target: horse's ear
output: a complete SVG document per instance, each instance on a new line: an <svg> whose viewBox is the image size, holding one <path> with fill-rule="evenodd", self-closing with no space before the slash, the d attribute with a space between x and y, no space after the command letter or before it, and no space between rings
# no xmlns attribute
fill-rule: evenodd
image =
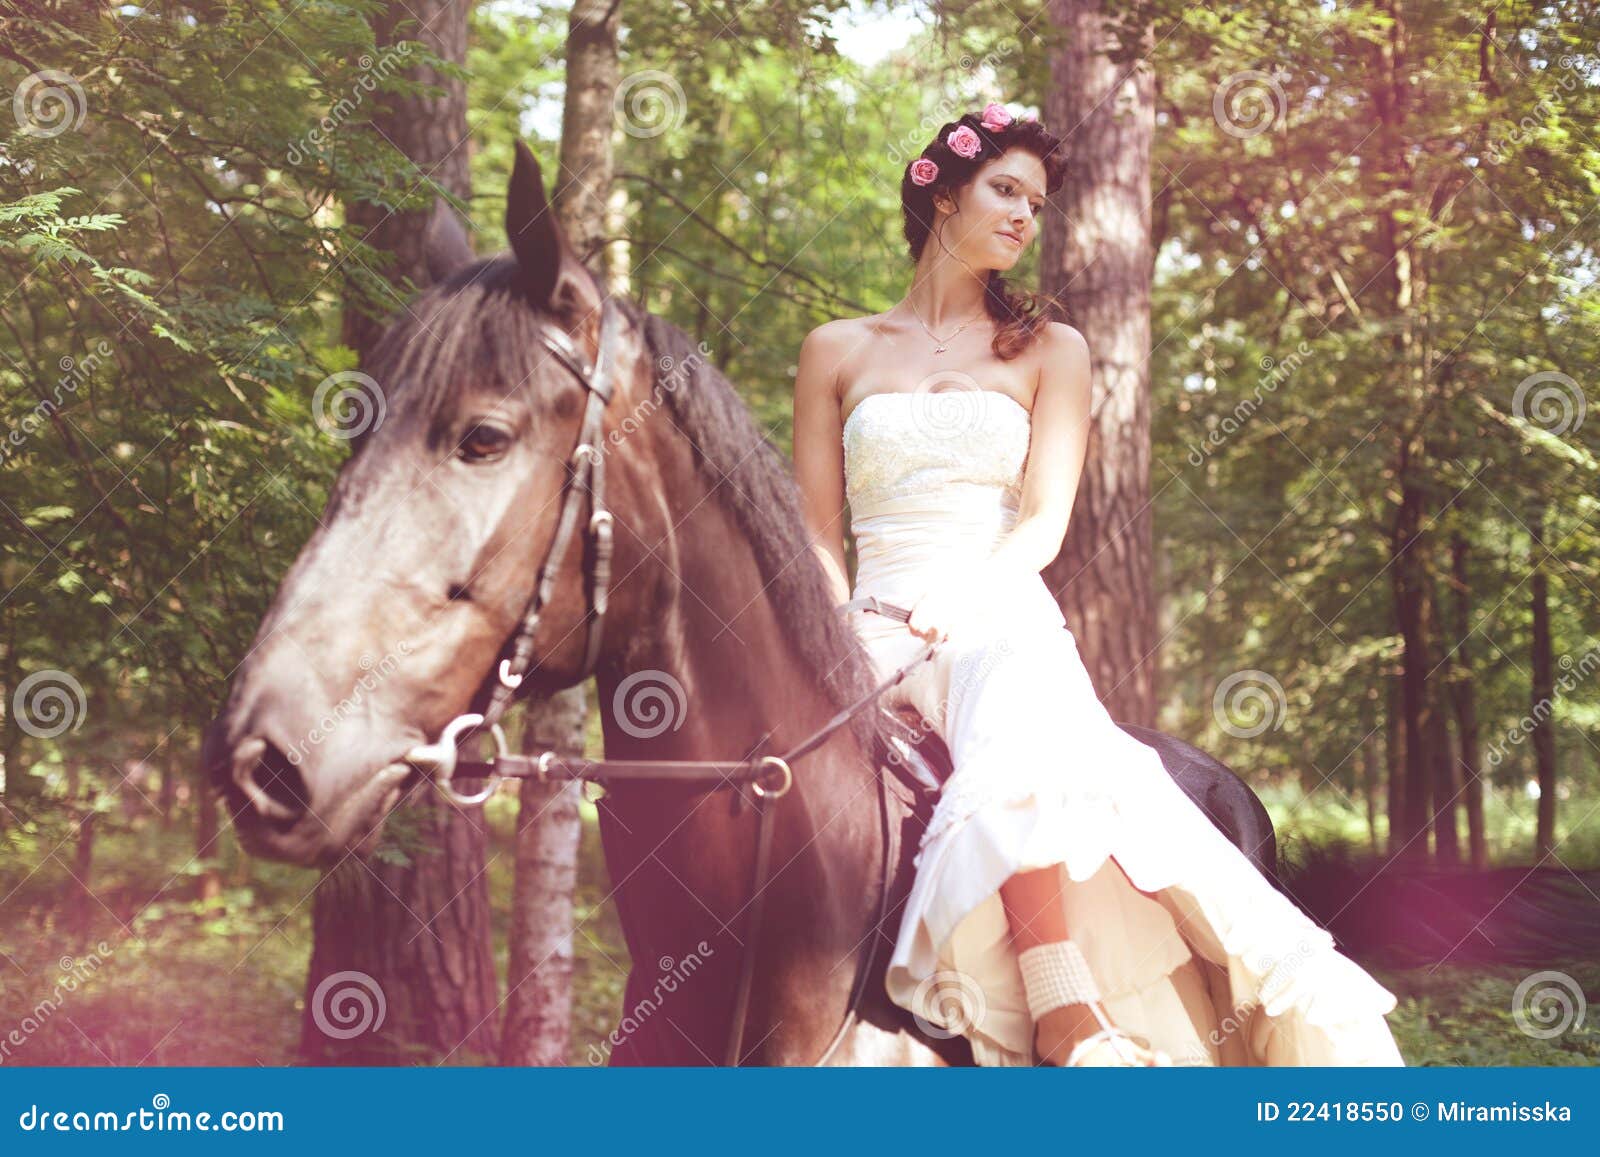
<svg viewBox="0 0 1600 1157"><path fill-rule="evenodd" d="M443 281L458 270L473 262L475 258L465 226L458 215L443 198L437 198L427 225L424 240L424 252L430 283Z"/></svg>
<svg viewBox="0 0 1600 1157"><path fill-rule="evenodd" d="M547 200L540 167L535 157L522 141L515 145L515 160L507 197L506 224L508 239L522 274L524 286L532 303L537 307L558 314L576 311L582 305L584 274L581 263L568 242Z"/></svg>

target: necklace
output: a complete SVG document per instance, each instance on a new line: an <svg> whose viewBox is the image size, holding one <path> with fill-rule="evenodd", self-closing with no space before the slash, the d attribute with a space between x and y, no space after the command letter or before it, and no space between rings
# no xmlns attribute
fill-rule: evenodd
<svg viewBox="0 0 1600 1157"><path fill-rule="evenodd" d="M983 315L985 310L981 309L959 327L948 338L942 339L931 330L923 320L908 296L906 301L921 326L935 343L934 355L941 354L947 350L949 343L955 339L967 327Z"/></svg>

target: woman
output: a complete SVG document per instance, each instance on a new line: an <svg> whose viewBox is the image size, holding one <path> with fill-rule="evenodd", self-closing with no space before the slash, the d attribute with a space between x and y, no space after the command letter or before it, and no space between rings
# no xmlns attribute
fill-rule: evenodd
<svg viewBox="0 0 1600 1157"><path fill-rule="evenodd" d="M1031 295L1014 294L1001 279L1034 240L1042 205L1064 178L1059 139L993 103L944 126L902 176L903 226L915 267L907 297L884 314L822 324L801 345L795 395L794 459L815 549L841 602L869 594L914 610L908 623L857 611L852 621L884 676L936 641L936 654L893 690L939 729L955 764L916 858L917 872L887 974L890 995L933 1033L968 1035L979 1064L1403 1064L1383 1017L1396 1001L1248 863L1170 779L1156 752L1117 727L1097 698L1060 611L1040 576L1062 545L1087 448L1090 393L1089 350L1074 328L1044 319ZM854 590L847 579L841 518L847 498L859 558Z"/></svg>

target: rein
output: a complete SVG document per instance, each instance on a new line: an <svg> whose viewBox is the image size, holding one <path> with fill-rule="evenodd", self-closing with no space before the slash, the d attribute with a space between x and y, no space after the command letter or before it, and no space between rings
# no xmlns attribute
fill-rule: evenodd
<svg viewBox="0 0 1600 1157"><path fill-rule="evenodd" d="M536 755L511 753L499 721L526 676L541 612L553 592L557 571L567 554L585 494L590 505L584 561L589 627L585 657L576 683L588 677L597 663L609 590L612 548L612 514L604 506L603 456L598 449L604 411L612 397L622 316L610 297L603 299L599 350L593 366L585 365L567 335L544 326L540 336L546 347L589 390L553 543L510 643L511 655L498 663L492 693L483 713L462 713L446 725L436 742L415 746L404 758L460 807L483 804L505 779L532 779L541 782L591 781L605 785L632 782L678 782L715 790L750 786L758 821L751 897L724 1063L740 1065L770 866L775 804L794 786L793 763L812 751L936 653L941 641L931 642L868 693L836 713L822 727L786 751L731 761L597 760L565 755L549 747ZM884 850L879 910L865 964L858 972L843 1022L815 1065L824 1065L849 1033L868 984L882 924L887 915L892 874L886 781L881 773L877 778ZM911 611L868 595L840 605L837 611L867 610L906 623ZM458 746L472 732L488 730L495 752L488 760L462 760ZM918 794L931 790L892 759L887 767ZM469 795L454 788L456 778L484 778L489 782Z"/></svg>
<svg viewBox="0 0 1600 1157"><path fill-rule="evenodd" d="M835 714L822 727L781 755L764 755L733 761L599 760L568 756L549 748L536 755L511 752L499 723L488 724L496 753L488 760L461 760L457 744L467 733L485 727L484 715L463 714L449 723L437 742L414 749L406 760L429 770L436 788L455 803L469 807L487 801L503 779L531 779L540 783L585 781L608 785L631 782L672 782L703 785L709 790L736 789L748 783L754 795L758 829L747 924L724 1063L734 1067L742 1062L744 1032L768 884L775 811L772 804L789 792L794 783L793 763L816 748L936 652L940 644L933 641L866 694ZM853 1026L875 959L878 934L887 915L892 881L886 779L877 775L883 838L883 857L878 911L866 960L857 974L843 1022L814 1066L826 1064ZM868 596L839 606L837 611L870 610L905 622L910 611ZM892 759L886 767L918 794L930 790ZM487 778L486 786L470 796L455 790L456 778Z"/></svg>

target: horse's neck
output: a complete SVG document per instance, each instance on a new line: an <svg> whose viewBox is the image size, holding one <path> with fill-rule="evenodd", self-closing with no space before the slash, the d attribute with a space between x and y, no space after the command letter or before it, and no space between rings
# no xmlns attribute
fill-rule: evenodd
<svg viewBox="0 0 1600 1157"><path fill-rule="evenodd" d="M626 670L601 677L608 758L730 760L785 751L823 725L835 711L794 654L774 608L760 594L763 584L753 559L725 552L715 560L715 578L686 593L633 638ZM629 984L630 998L647 1001L660 961L704 954L699 975L673 997L675 1033L694 1032L697 1049L719 1048L750 911L756 824L749 788L700 791L664 784L630 784L609 790L602 834L635 969ZM796 762L791 793L773 802L775 828L758 975L747 1038L762 1041L769 1019L789 1021L764 1047L813 1049L818 1026L837 1027L878 890L877 796L848 727ZM780 990L802 991L809 984L811 1014L774 1008ZM636 1054L649 1060L676 1046L669 1037L640 1037ZM684 559L682 582L695 582L694 560Z"/></svg>

